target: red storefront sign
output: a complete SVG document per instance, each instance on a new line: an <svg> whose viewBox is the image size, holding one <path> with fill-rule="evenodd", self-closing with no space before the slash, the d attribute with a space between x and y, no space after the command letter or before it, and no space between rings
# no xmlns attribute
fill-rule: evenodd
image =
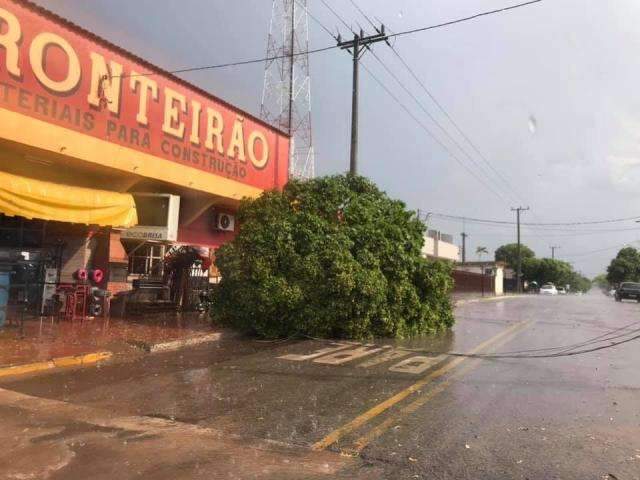
<svg viewBox="0 0 640 480"><path fill-rule="evenodd" d="M282 188L287 179L289 139L286 135L247 114L183 81L27 2L0 0L0 108L49 123L123 147L130 153L140 152L260 189Z"/></svg>

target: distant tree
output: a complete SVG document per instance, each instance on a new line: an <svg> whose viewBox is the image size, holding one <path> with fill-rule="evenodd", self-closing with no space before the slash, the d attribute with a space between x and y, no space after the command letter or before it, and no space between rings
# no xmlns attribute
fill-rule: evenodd
<svg viewBox="0 0 640 480"><path fill-rule="evenodd" d="M529 282L534 281L541 285L547 283L552 283L556 285L563 285L570 284L576 274L569 263L559 260L547 258L538 259L536 258L527 258L523 263L523 278Z"/></svg>
<svg viewBox="0 0 640 480"><path fill-rule="evenodd" d="M476 249L476 254L481 260L482 258L482 256L488 254L488 250L487 247L482 246L478 246Z"/></svg>
<svg viewBox="0 0 640 480"><path fill-rule="evenodd" d="M607 278L607 274L603 273L604 274L600 274L593 278L592 283L599 288L603 289L604 290L609 288L609 282Z"/></svg>
<svg viewBox="0 0 640 480"><path fill-rule="evenodd" d="M588 291L591 287L591 280L590 280L574 270L572 266L567 262L555 259L547 258L538 259L536 258L528 258L523 263L523 278L530 282L534 281L541 285L548 283L552 283L558 286L564 286L569 285L570 290L575 291Z"/></svg>
<svg viewBox="0 0 640 480"><path fill-rule="evenodd" d="M591 289L593 285L592 281L588 278L576 272L574 279L570 283L572 291L580 291L585 292Z"/></svg>
<svg viewBox="0 0 640 480"><path fill-rule="evenodd" d="M640 281L640 252L636 249L632 247L625 247L619 251L616 257L611 262L607 269L607 279L610 284L618 284L625 281Z"/></svg>
<svg viewBox="0 0 640 480"><path fill-rule="evenodd" d="M580 291L585 292L591 289L593 285L591 280L580 273L572 270L571 274L564 285L569 285L571 291L575 292Z"/></svg>
<svg viewBox="0 0 640 480"><path fill-rule="evenodd" d="M568 285L571 290L575 292L579 291L584 292L588 291L591 287L591 280L573 269L570 263L565 262L551 258L527 258L522 265L522 277L529 282L535 281L540 285L548 283L563 287Z"/></svg>
<svg viewBox="0 0 640 480"><path fill-rule="evenodd" d="M510 244L506 244L498 248L495 252L495 260L505 262L508 267L515 269L517 266L517 243L512 243ZM526 259L535 257L535 253L530 248L525 245L521 245L521 257L524 261Z"/></svg>

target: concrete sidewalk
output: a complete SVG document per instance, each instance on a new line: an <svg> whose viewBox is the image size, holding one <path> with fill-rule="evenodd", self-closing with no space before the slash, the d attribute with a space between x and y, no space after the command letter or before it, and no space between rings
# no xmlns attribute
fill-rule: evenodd
<svg viewBox="0 0 640 480"><path fill-rule="evenodd" d="M308 449L271 441L244 439L215 429L164 419L145 416L121 416L109 411L26 395L0 388L0 409L6 438L16 438L0 454L0 461L3 478L23 479L32 478L43 478L73 480L90 478L96 480L151 478L155 480L220 479L286 480L310 479L366 479L378 469L361 470L359 461L330 451L313 452Z"/></svg>
<svg viewBox="0 0 640 480"><path fill-rule="evenodd" d="M453 294L451 298L454 306L456 306L483 301L488 301L504 299L519 298L525 296L524 294L520 294L508 293L501 295L491 295L487 294L483 296L478 293L461 293L457 294Z"/></svg>
<svg viewBox="0 0 640 480"><path fill-rule="evenodd" d="M207 315L185 314L157 315L124 319L92 319L81 322L59 322L44 318L25 320L23 327L13 326L3 328L0 332L0 370L7 374L40 370L62 366L78 366L103 361L114 356L132 356L146 352L164 351L216 340L220 337L221 332L213 328ZM25 366L27 369L16 369L15 366Z"/></svg>

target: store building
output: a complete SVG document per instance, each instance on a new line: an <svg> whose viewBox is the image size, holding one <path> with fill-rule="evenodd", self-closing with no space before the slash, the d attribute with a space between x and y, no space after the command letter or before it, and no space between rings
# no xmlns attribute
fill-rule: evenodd
<svg viewBox="0 0 640 480"><path fill-rule="evenodd" d="M58 283L72 283L79 270L101 270L103 277L95 280L97 286L112 292L130 289L134 278L153 274L174 245L194 245L203 256L212 256L216 248L233 238L239 226L233 216L242 197L256 197L265 190L282 188L288 179L289 137L258 119L28 1L0 0L0 284L22 285L29 304L41 304ZM205 276L216 276L213 267Z"/></svg>

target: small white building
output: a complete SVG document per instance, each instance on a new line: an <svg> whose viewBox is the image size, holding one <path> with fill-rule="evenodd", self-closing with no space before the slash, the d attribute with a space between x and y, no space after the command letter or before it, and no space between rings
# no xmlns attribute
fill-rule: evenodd
<svg viewBox="0 0 640 480"><path fill-rule="evenodd" d="M493 293L496 295L504 295L504 285L505 263L498 261L476 261L474 262L465 262L464 264L460 263L456 264L455 270L479 274L482 275L492 277L493 283Z"/></svg>
<svg viewBox="0 0 640 480"><path fill-rule="evenodd" d="M423 256L434 259L444 259L458 262L460 253L458 246L453 243L453 236L434 230L428 230L428 231L424 238L424 245L422 249Z"/></svg>

